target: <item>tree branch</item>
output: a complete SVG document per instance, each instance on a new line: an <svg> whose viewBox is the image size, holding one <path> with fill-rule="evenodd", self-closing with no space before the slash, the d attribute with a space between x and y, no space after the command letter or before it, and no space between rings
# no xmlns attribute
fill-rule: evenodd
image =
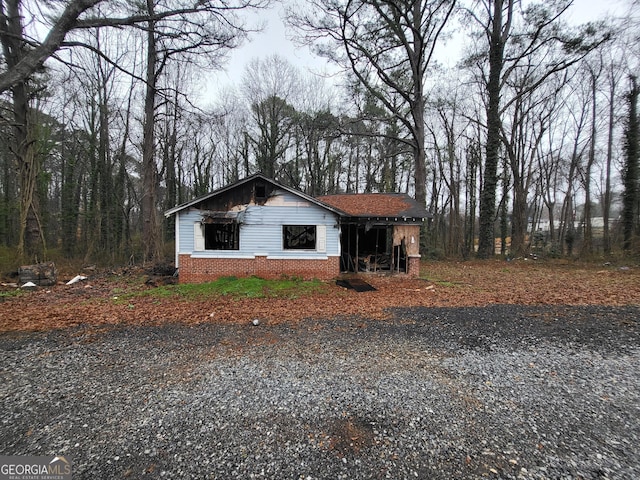
<svg viewBox="0 0 640 480"><path fill-rule="evenodd" d="M17 64L12 68L0 74L0 93L10 89L15 85L25 81L37 70L42 67L44 63L55 51L59 49L69 31L75 27L81 14L90 9L103 0L74 0L69 2L61 15L56 21L43 42L32 50L25 54ZM0 34L4 35L5 31L1 31Z"/></svg>

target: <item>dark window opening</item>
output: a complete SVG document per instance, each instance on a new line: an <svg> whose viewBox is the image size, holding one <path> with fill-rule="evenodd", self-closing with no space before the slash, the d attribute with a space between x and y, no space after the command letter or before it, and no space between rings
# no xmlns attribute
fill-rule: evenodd
<svg viewBox="0 0 640 480"><path fill-rule="evenodd" d="M255 189L255 194L256 200L262 200L266 198L267 196L266 189L266 185L262 184L256 184Z"/></svg>
<svg viewBox="0 0 640 480"><path fill-rule="evenodd" d="M239 224L235 223L208 223L204 225L205 246L205 250L239 250Z"/></svg>
<svg viewBox="0 0 640 480"><path fill-rule="evenodd" d="M316 226L286 225L283 228L283 249L293 249L316 250Z"/></svg>

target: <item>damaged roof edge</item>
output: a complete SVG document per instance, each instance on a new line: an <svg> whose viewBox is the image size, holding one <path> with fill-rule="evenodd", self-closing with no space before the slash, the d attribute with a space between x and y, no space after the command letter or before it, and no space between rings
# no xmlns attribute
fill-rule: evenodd
<svg viewBox="0 0 640 480"><path fill-rule="evenodd" d="M433 216L412 197L405 193L353 193L349 194L337 194L321 196L317 199L324 203L332 206L344 212L346 217L359 218L395 219L396 222L399 219L415 221L418 219L423 222L425 218L430 218Z"/></svg>
<svg viewBox="0 0 640 480"><path fill-rule="evenodd" d="M434 216L423 208L414 209L417 205L414 199L406 194L374 194L377 195L385 195L402 197L415 204L406 211L388 212L377 214L370 212L359 212L355 214L337 205L333 205L331 201L323 201L334 197L356 195L368 195L366 194L347 194L329 195L317 198L308 195L294 188L283 185L270 178L267 177L260 173L256 173L245 178L187 202L172 208L163 212L166 218L183 210L203 202L211 198L222 194L244 184L258 179L269 183L277 188L288 192L311 203L331 212L343 218L369 217L370 218L402 218L406 221L410 219L423 221Z"/></svg>
<svg viewBox="0 0 640 480"><path fill-rule="evenodd" d="M180 211L195 205L251 181L258 179L268 182L278 188L286 191L334 213L341 216L346 214L342 211L302 192L293 188L283 185L267 177L260 173L257 173L202 196L196 198L190 201L172 208L164 212L165 217L169 217L174 214Z"/></svg>

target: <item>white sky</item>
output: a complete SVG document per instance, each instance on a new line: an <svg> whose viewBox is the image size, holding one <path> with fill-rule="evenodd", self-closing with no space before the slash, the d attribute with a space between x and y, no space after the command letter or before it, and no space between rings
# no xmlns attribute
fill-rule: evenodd
<svg viewBox="0 0 640 480"><path fill-rule="evenodd" d="M240 81L246 66L253 58L264 58L274 54L284 57L301 71L324 75L331 71L325 59L313 55L308 47L297 47L288 37L285 24L281 17L283 16L283 8L280 3L269 9L251 17L247 23L255 25L264 21L265 26L262 32L252 34L247 42L241 47L232 51L223 71L206 73L207 78L203 79L204 97L207 101L215 99L215 95L227 86L236 86Z"/></svg>
<svg viewBox="0 0 640 480"><path fill-rule="evenodd" d="M246 65L254 58L258 57L262 58L274 54L282 55L303 72L307 72L326 75L332 71L331 67L326 64L325 60L312 54L307 47L297 47L287 36L286 28L281 18L283 10L282 4L276 4L271 9L261 12L250 20L249 23L266 22L264 31L252 35L249 41L239 48L231 52L224 71L216 72L209 72L203 75L202 84L202 98L208 102L215 101L215 97L224 87L237 85L240 81ZM631 0L575 0L568 18L570 22L581 23L597 20L609 13L622 11L630 5ZM453 65L459 60L449 57Z"/></svg>

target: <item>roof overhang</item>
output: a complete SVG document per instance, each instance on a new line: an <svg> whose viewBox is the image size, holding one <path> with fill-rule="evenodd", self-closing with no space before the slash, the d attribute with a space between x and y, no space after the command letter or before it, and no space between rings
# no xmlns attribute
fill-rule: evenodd
<svg viewBox="0 0 640 480"><path fill-rule="evenodd" d="M374 216L351 216L343 215L340 220L340 224L385 225L393 224L404 225L418 225L423 223L428 217L406 217L386 216L382 217Z"/></svg>
<svg viewBox="0 0 640 480"><path fill-rule="evenodd" d="M314 198L298 190L281 184L259 173L250 176L231 184L214 191L172 208L164 212L165 217L169 217L181 211L192 207L202 203L212 198L223 194L242 185L255 180L259 180L270 183L275 187L288 192L313 204L340 216L345 214L341 211Z"/></svg>

